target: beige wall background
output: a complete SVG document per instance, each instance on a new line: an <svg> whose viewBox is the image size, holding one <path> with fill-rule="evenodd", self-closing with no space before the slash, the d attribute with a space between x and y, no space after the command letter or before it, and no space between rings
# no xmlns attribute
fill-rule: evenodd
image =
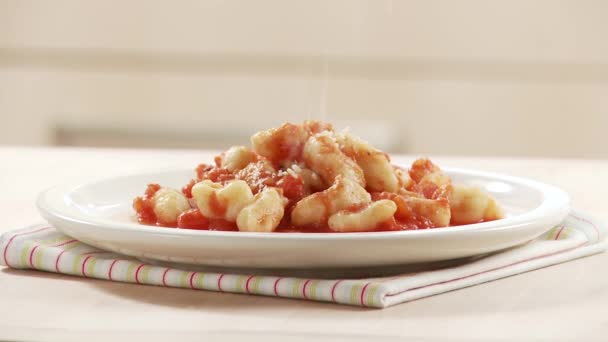
<svg viewBox="0 0 608 342"><path fill-rule="evenodd" d="M330 120L347 127L381 147L397 153L570 157L608 157L604 136L608 128L608 1L583 0L490 1L480 0L444 1L356 1L289 1L269 0L247 1L68 1L0 0L0 144L216 148L235 143L244 144L253 131L278 123L313 118Z"/></svg>

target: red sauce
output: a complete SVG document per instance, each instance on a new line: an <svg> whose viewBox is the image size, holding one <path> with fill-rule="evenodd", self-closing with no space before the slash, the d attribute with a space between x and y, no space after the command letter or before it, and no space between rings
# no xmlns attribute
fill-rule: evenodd
<svg viewBox="0 0 608 342"><path fill-rule="evenodd" d="M269 162L261 158L256 162L250 163L244 168L236 173L235 178L246 182L254 194L257 193L267 186L276 186L280 178L276 172L266 164Z"/></svg>
<svg viewBox="0 0 608 342"><path fill-rule="evenodd" d="M310 135L310 131L304 127L290 123L286 123L272 132L272 140L267 142L266 148L270 149L267 155L274 166L278 167L282 164L289 164L301 160L303 148L306 141ZM321 127L313 127L317 129Z"/></svg>
<svg viewBox="0 0 608 342"><path fill-rule="evenodd" d="M283 190L283 195L291 201L297 201L305 197L305 189L303 181L300 176L295 177L290 174L288 174L285 176L276 183L276 186Z"/></svg>
<svg viewBox="0 0 608 342"><path fill-rule="evenodd" d="M238 231L238 229L236 225L236 223L227 221L222 219L209 219L209 230L224 231Z"/></svg>
<svg viewBox="0 0 608 342"><path fill-rule="evenodd" d="M422 159L422 158L415 161L409 171L410 178L417 183L421 181L424 176L428 174L439 170L439 168L428 159Z"/></svg>
<svg viewBox="0 0 608 342"><path fill-rule="evenodd" d="M196 169L197 177L198 181L207 180L218 183L222 183L222 184L235 178L235 175L228 170L223 168L218 167L205 164L200 164Z"/></svg>
<svg viewBox="0 0 608 342"><path fill-rule="evenodd" d="M136 197L133 202L133 207L137 214L139 222L145 224L157 224L157 218L154 212L154 202L153 198L156 192L161 188L159 184L149 184L147 188L143 197Z"/></svg>
<svg viewBox="0 0 608 342"><path fill-rule="evenodd" d="M432 228L434 227L431 221L425 217L417 214L410 206L406 199L402 196L394 193L384 192L371 192L372 200L376 201L383 199L388 199L393 201L397 206L397 210L394 216L395 222L394 224L389 222L384 226L389 227L385 230L402 230L425 229ZM395 229L395 224L402 228L399 229Z"/></svg>
<svg viewBox="0 0 608 342"><path fill-rule="evenodd" d="M212 192L209 201L210 210L211 209L215 215L220 216L224 216L227 210L227 206L224 200L221 200L221 199L217 197L217 192Z"/></svg>
<svg viewBox="0 0 608 342"><path fill-rule="evenodd" d="M196 180L192 179L190 182L181 189L182 193L188 198L192 198L192 187L196 184Z"/></svg>
<svg viewBox="0 0 608 342"><path fill-rule="evenodd" d="M194 208L186 211L182 213L178 216L177 223L177 227L186 229L190 229L205 230L209 229L209 220L202 215L198 209Z"/></svg>

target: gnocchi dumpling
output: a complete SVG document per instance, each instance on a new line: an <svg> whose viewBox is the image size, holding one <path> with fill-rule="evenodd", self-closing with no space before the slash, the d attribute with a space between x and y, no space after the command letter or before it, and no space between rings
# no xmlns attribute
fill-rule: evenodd
<svg viewBox="0 0 608 342"><path fill-rule="evenodd" d="M371 191L381 192L383 191L396 193L399 188L399 181L391 164L388 155L374 148L367 142L359 138L346 133L336 135L336 137L341 149L348 157L352 158L363 171L366 183L366 187Z"/></svg>
<svg viewBox="0 0 608 342"><path fill-rule="evenodd" d="M221 167L226 169L231 172L235 172L244 168L249 164L256 161L257 157L255 153L249 149L243 146L233 146L221 155Z"/></svg>
<svg viewBox="0 0 608 342"><path fill-rule="evenodd" d="M359 211L353 212L346 210L339 211L329 217L328 224L329 228L338 232L355 232L369 230L378 226L378 225L391 219L397 210L397 205L391 200L386 199L373 202L366 207Z"/></svg>
<svg viewBox="0 0 608 342"><path fill-rule="evenodd" d="M245 181L239 180L235 180L228 183L224 186L218 183L214 183L208 180L206 180L193 185L191 192L199 210L206 218L223 219L232 222L236 221L237 216L242 209L253 201L253 194L250 188Z"/></svg>
<svg viewBox="0 0 608 342"><path fill-rule="evenodd" d="M259 232L273 232L282 220L284 213L284 208L287 201L276 188L268 187L254 196L253 202L243 208L239 213L237 217L237 226L240 231Z"/></svg>
<svg viewBox="0 0 608 342"><path fill-rule="evenodd" d="M452 191L452 186L450 178L442 172L440 168L427 159L418 159L413 163L409 173L410 177L413 181L408 190L420 193L427 199L447 199L450 195Z"/></svg>
<svg viewBox="0 0 608 342"><path fill-rule="evenodd" d="M305 128L300 125L285 123L280 127L258 132L251 137L251 141L254 151L260 155L267 158L274 163L278 165L288 163L301 158L302 149L309 136L309 134Z"/></svg>
<svg viewBox="0 0 608 342"><path fill-rule="evenodd" d="M429 221L431 227L445 227L449 226L451 218L450 203L445 199L441 199L435 200L416 197L408 197L406 200L412 211L417 218Z"/></svg>
<svg viewBox="0 0 608 342"><path fill-rule="evenodd" d="M411 187L411 186L413 182L408 173L402 169L398 167L394 167L394 172L398 182L398 189L397 193L406 189L407 188Z"/></svg>
<svg viewBox="0 0 608 342"><path fill-rule="evenodd" d="M321 192L318 192L304 198L296 203L291 215L292 223L297 226L301 226L312 225L312 226L325 224L330 216L336 212L350 207L368 204L371 202L371 196L366 190L357 183L350 179L338 177L336 183L326 190Z"/></svg>
<svg viewBox="0 0 608 342"><path fill-rule="evenodd" d="M335 139L334 135L330 132L323 132L310 137L304 146L303 155L303 159L310 169L317 173L328 184L334 184L336 177L340 176L344 179L348 179L358 184L363 187L366 185L363 170L356 164L354 160L346 156L340 149Z"/></svg>
<svg viewBox="0 0 608 342"><path fill-rule="evenodd" d="M480 222L480 221L495 220L503 217L503 213L495 200L487 193L476 187L470 187L459 185L454 185L450 198L451 210L451 224L460 224Z"/></svg>
<svg viewBox="0 0 608 342"><path fill-rule="evenodd" d="M180 192L174 189L164 187L157 190L152 199L154 204L153 209L159 223L166 224L175 224L179 215L187 210L191 209L187 198Z"/></svg>
<svg viewBox="0 0 608 342"><path fill-rule="evenodd" d="M325 190L328 187L318 174L310 169L302 166L295 164L287 171L289 172L293 171L294 175L298 175L301 177L306 193L308 194Z"/></svg>

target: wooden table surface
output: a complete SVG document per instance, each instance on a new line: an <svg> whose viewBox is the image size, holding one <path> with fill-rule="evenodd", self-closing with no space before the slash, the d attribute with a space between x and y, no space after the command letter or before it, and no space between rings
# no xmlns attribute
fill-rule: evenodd
<svg viewBox="0 0 608 342"><path fill-rule="evenodd" d="M406 337L421 341L608 341L608 252L493 282L379 310L293 300L125 284L38 272L0 269L0 340L61 341L132 339L187 341L208 338L227 340L242 339L272 341L294 340L299 341L321 340L354 341L364 340L391 341ZM52 185L67 181L82 181L158 168L191 167L212 157L212 152L31 148L0 147L0 208L3 219L0 233L41 221L34 204L38 192ZM562 187L571 195L573 206L591 213L603 220L608 220L608 203L603 197L608 191L608 161L464 158L435 157L439 165L478 169L534 178ZM397 161L412 159L405 156L393 158Z"/></svg>

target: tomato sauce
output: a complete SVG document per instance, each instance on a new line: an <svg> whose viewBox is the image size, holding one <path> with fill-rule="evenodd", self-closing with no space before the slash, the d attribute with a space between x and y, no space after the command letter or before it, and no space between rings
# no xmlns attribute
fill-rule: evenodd
<svg viewBox="0 0 608 342"><path fill-rule="evenodd" d="M228 181L235 179L235 175L227 169L219 167L206 164L201 164L196 168L196 172L198 181L207 180L217 183L221 183L223 184Z"/></svg>
<svg viewBox="0 0 608 342"><path fill-rule="evenodd" d="M209 229L209 220L203 216L201 212L195 208L186 211L179 215L177 221L177 227L181 228L190 229L205 230Z"/></svg>
<svg viewBox="0 0 608 342"><path fill-rule="evenodd" d="M181 189L182 193L188 198L192 198L192 190L193 186L197 183L196 180L192 179L190 182Z"/></svg>
<svg viewBox="0 0 608 342"><path fill-rule="evenodd" d="M217 216L224 216L227 210L227 203L223 200L219 198L218 197L216 192L212 192L210 196L209 201L209 206L212 212Z"/></svg>
<svg viewBox="0 0 608 342"><path fill-rule="evenodd" d="M136 197L133 202L133 207L137 214L138 220L140 223L147 224L157 224L157 219L156 215L154 211L154 202L153 198L156 192L161 188L159 184L148 184L147 188L143 197Z"/></svg>

